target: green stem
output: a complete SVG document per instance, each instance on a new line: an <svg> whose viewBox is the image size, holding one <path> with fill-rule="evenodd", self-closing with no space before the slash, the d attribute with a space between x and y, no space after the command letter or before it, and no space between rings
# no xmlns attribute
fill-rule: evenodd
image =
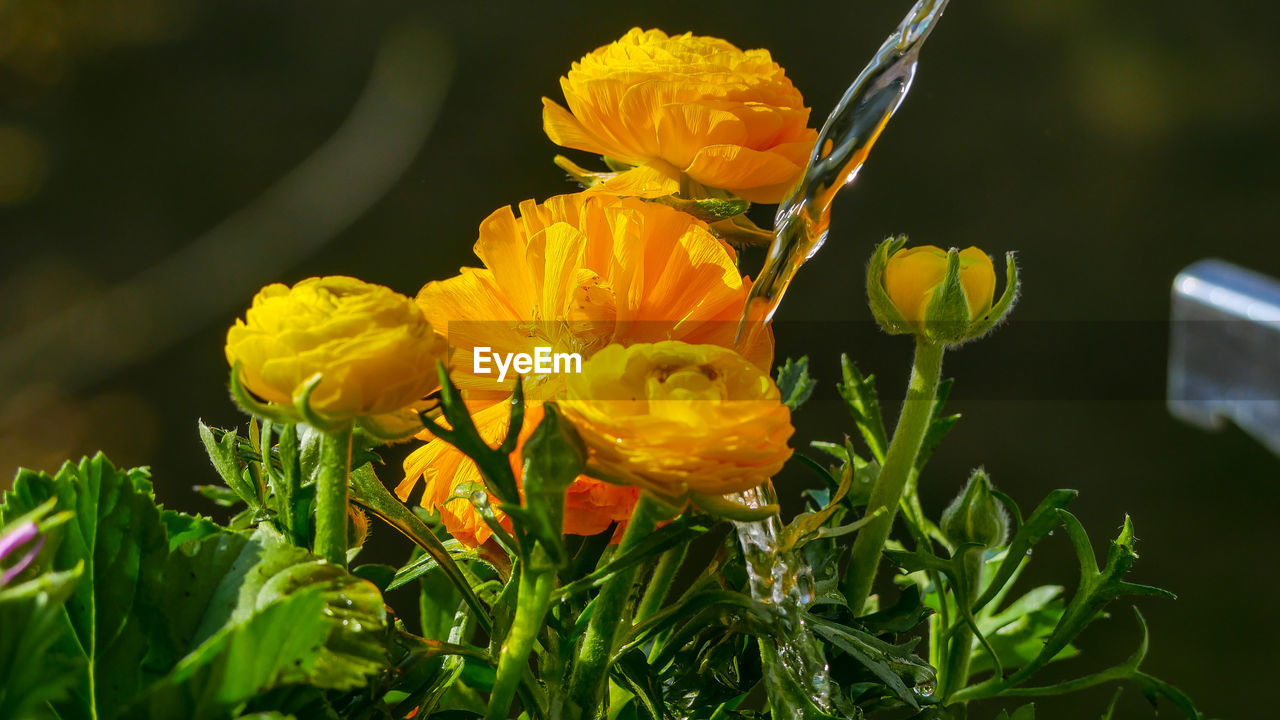
<svg viewBox="0 0 1280 720"><path fill-rule="evenodd" d="M315 553L323 559L335 565L346 567L348 502L348 480L352 441L352 430L349 424L344 427L333 431L322 431L317 482Z"/></svg>
<svg viewBox="0 0 1280 720"><path fill-rule="evenodd" d="M569 700L577 705L582 718L597 718L603 690L607 682L608 665L615 646L619 631L626 620L624 608L639 570L638 565L619 572L605 581L593 603L592 614L570 679ZM669 516L669 508L646 493L642 493L614 556L619 557L650 535L656 528L658 522Z"/></svg>
<svg viewBox="0 0 1280 720"><path fill-rule="evenodd" d="M945 701L967 685L972 656L973 630L963 619L952 634L941 670L940 687L940 696ZM981 550L970 549L965 552L964 561L969 587L960 590L957 605L964 602L971 608L977 598L982 581L981 576L983 570L983 554Z"/></svg>
<svg viewBox="0 0 1280 720"><path fill-rule="evenodd" d="M900 501L930 423L941 369L944 345L917 337L914 360L908 391L898 423L867 507L868 514L882 508L882 513L860 530L854 543L849 574L845 584L845 593L855 617L860 615L873 586L885 542L889 536Z"/></svg>
<svg viewBox="0 0 1280 720"><path fill-rule="evenodd" d="M534 544L528 561L521 563L515 616L501 647L496 672L496 677L485 716L486 720L502 720L509 717L512 701L529 667L528 659L548 608L555 579L555 570L542 544ZM529 714L533 714L533 708L526 708Z"/></svg>
<svg viewBox="0 0 1280 720"><path fill-rule="evenodd" d="M688 549L687 543L681 543L663 552L653 572L644 594L635 614L635 622L639 622L651 616L661 608L668 594L672 581L683 563Z"/></svg>

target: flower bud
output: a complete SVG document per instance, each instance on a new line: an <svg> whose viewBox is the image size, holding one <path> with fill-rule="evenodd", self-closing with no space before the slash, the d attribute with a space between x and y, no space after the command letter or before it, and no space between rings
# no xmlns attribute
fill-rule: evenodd
<svg viewBox="0 0 1280 720"><path fill-rule="evenodd" d="M1007 538L1009 520L1004 506L994 496L989 478L981 468L973 472L965 489L944 511L941 518L940 528L950 542L957 546L968 543L975 543L985 548L993 548L1004 544Z"/></svg>
<svg viewBox="0 0 1280 720"><path fill-rule="evenodd" d="M873 313L883 328L892 334L913 333L932 342L956 344L981 336L1005 316L1016 295L1017 284L1016 269L1011 254L1007 259L1007 285L998 302L993 302L996 280L992 260L977 247L945 251L935 246L905 247L905 237L887 240L879 246L868 270L868 296Z"/></svg>

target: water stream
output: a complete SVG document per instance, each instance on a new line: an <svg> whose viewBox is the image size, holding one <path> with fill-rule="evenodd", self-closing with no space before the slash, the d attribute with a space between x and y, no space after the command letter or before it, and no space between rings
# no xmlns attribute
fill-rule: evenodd
<svg viewBox="0 0 1280 720"><path fill-rule="evenodd" d="M780 521L776 515L763 520L734 523L747 566L751 594L756 599L771 605L778 614L777 628L770 642L761 640L767 666L773 654L779 667L820 711L831 713L831 685L829 671L821 646L805 626L803 612L813 600L814 582L808 567L791 553L779 551L778 538L781 531ZM790 698L789 688L775 687L774 683L788 678L769 678L766 666L766 683L775 717L801 718L808 714ZM736 501L753 508L773 503L768 485L731 496ZM777 714L781 706L789 709L786 715Z"/></svg>
<svg viewBox="0 0 1280 720"><path fill-rule="evenodd" d="M775 218L774 235L764 266L753 286L739 332L750 323L754 331L771 319L799 267L819 250L827 236L832 202L840 189L854 180L877 139L910 90L916 71L920 49L950 0L918 0L896 29L887 39L846 92L823 126L803 177L791 194L779 205Z"/></svg>
<svg viewBox="0 0 1280 720"><path fill-rule="evenodd" d="M839 190L853 181L877 139L907 94L915 75L920 49L950 0L919 0L854 81L824 125L801 182L776 211L774 239L764 266L754 285L738 333L750 325L752 334L770 320L800 265L817 252L827 237L832 201ZM772 664L788 676L784 678L766 676L774 720L810 717L813 707L824 713L832 713L832 687L829 670L821 647L803 621L803 611L813 599L813 579L807 567L791 552L779 552L778 541L781 525L777 516L759 521L734 523L746 559L752 597L775 607L779 620L776 636L761 643L767 666ZM736 495L735 500L756 508L772 501L767 486ZM789 688L798 688L805 698L793 698Z"/></svg>

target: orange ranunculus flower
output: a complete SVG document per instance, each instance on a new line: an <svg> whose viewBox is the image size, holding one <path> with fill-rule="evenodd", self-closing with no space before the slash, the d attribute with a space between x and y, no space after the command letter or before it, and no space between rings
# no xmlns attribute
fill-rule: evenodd
<svg viewBox="0 0 1280 720"><path fill-rule="evenodd" d="M454 538L469 546L481 545L492 534L467 497L453 497L455 489L470 484L482 484L483 480L475 464L452 446L435 439L413 453L405 462L405 471L408 478L426 477L427 489L422 503L438 511L445 526ZM612 523L625 524L638 497L637 489L612 484L584 476L577 479L566 492L565 531L570 534L593 535L607 530ZM509 404L500 402L478 411L473 418L481 435L492 445L497 445L505 435L509 426ZM516 451L511 456L511 465L518 482L521 478L521 453L525 442L532 434L543 417L543 409L540 403L527 408ZM396 491L404 499L415 480L406 479ZM500 509L495 508L495 515L504 527L510 528L510 523Z"/></svg>
<svg viewBox="0 0 1280 720"><path fill-rule="evenodd" d="M227 334L225 352L229 365L240 365L241 381L249 391L272 403L291 405L298 390L319 372L323 378L310 397L310 407L322 416L337 419L393 413L415 404L438 387L437 361L443 359L448 348L416 304L409 298L386 287L343 276L312 277L290 287L277 283L261 288L243 320L238 320Z"/></svg>
<svg viewBox="0 0 1280 720"><path fill-rule="evenodd" d="M646 488L666 498L683 498L691 494L720 495L753 489L777 473L792 453L788 441L794 431L789 412L770 376L729 348L670 341L626 347L612 344L585 362L582 373L568 377L568 391L559 404L566 416L577 427L589 449L591 464L613 480Z"/></svg>
<svg viewBox="0 0 1280 720"><path fill-rule="evenodd" d="M464 268L458 277L426 284L416 299L434 326L449 333L453 381L461 388L482 436L495 443L504 435L514 372L500 383L495 373L474 373L474 348L489 347L493 353L531 353L540 346L581 354L584 360L609 344L628 345L672 339L727 347L732 346L751 283L736 268L736 252L695 218L664 205L608 195L582 193L555 197L543 204L522 202L519 217L509 208L499 209L482 223L475 251L486 267ZM490 533L464 501L449 501L458 485L480 479L472 462L446 443L425 433L418 437L429 442L405 459L405 478L396 493L406 500L421 479L425 484L422 506L441 510L446 527L463 542L483 542ZM594 534L610 521L628 517L636 496L581 477L569 491L564 529L571 534ZM531 408L562 394L567 374L532 374L524 376L526 401ZM745 354L759 368L768 368L772 360L772 337L767 330L743 334L755 338Z"/></svg>
<svg viewBox="0 0 1280 720"><path fill-rule="evenodd" d="M670 36L661 31L634 28L617 41L587 54L560 80L568 110L544 97L544 130L555 144L602 155L635 168L594 189L654 198L679 192L682 174L705 186L726 190L752 202L778 202L801 175L817 136L808 125L809 112L800 93L765 49L743 51L723 39L689 34Z"/></svg>

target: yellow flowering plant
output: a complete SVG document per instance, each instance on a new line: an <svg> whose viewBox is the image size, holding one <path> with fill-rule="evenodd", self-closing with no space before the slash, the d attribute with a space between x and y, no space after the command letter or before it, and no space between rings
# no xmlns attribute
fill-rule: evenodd
<svg viewBox="0 0 1280 720"><path fill-rule="evenodd" d="M412 300L387 288L344 276L308 278L290 288L280 284L267 285L256 295L245 319L236 322L227 334L225 356L232 367L231 384L233 395L242 408L260 418L288 428L303 422L320 433L321 472L317 475L315 552L332 563L345 564L348 541L347 479L353 422L375 437L395 440L395 425L405 426L404 411L409 411L413 429L420 427L411 409L424 406L427 395L437 388L436 364L445 357L446 344ZM281 503L289 505L298 488L295 481L276 489ZM288 439L296 442L296 433L289 433Z"/></svg>
<svg viewBox="0 0 1280 720"><path fill-rule="evenodd" d="M561 80L565 106L544 98L543 126L554 143L603 156L609 172L590 172L560 158L583 191L498 209L479 225L476 266L425 284L414 298L351 277L321 277L264 287L225 336L232 397L251 416L246 433L198 426L221 485L200 490L234 516L221 522L158 505L146 469L120 470L100 456L45 474L23 470L0 504L0 718L484 718L488 720L813 720L998 718L1033 720L1035 708L1022 702L1120 682L1192 720L1204 718L1184 692L1144 671L1146 621L1137 653L1119 665L1063 679L1081 633L1124 597L1169 597L1168 592L1125 579L1137 558L1129 518L1101 561L1069 504L1076 492L1056 489L1027 515L979 468L935 520L920 501L920 483L944 483L927 461L959 416L948 414L943 353L987 334L1009 314L1021 288L1011 253L1002 289L987 253L886 240L873 251L866 275L866 299L881 328L915 342L908 389L895 423L886 425L873 379L844 357L837 390L853 421L842 441L798 446L793 418L818 388L805 357L775 366L771 318L799 267L826 239L835 192L853 178L910 87L922 47L947 0L919 0L816 133L800 94L767 50L744 50L719 38L636 29L581 58ZM1033 551L1059 529L1079 559L1078 580L1014 591ZM812 475L800 512L784 519L774 482L788 466ZM363 541L380 522L407 544L392 565L368 561ZM771 243L755 283L729 238ZM774 230L761 230L739 216L750 203L780 202ZM398 484L383 484L385 446L410 438ZM1063 670L1054 681L1040 679L1050 663Z"/></svg>

